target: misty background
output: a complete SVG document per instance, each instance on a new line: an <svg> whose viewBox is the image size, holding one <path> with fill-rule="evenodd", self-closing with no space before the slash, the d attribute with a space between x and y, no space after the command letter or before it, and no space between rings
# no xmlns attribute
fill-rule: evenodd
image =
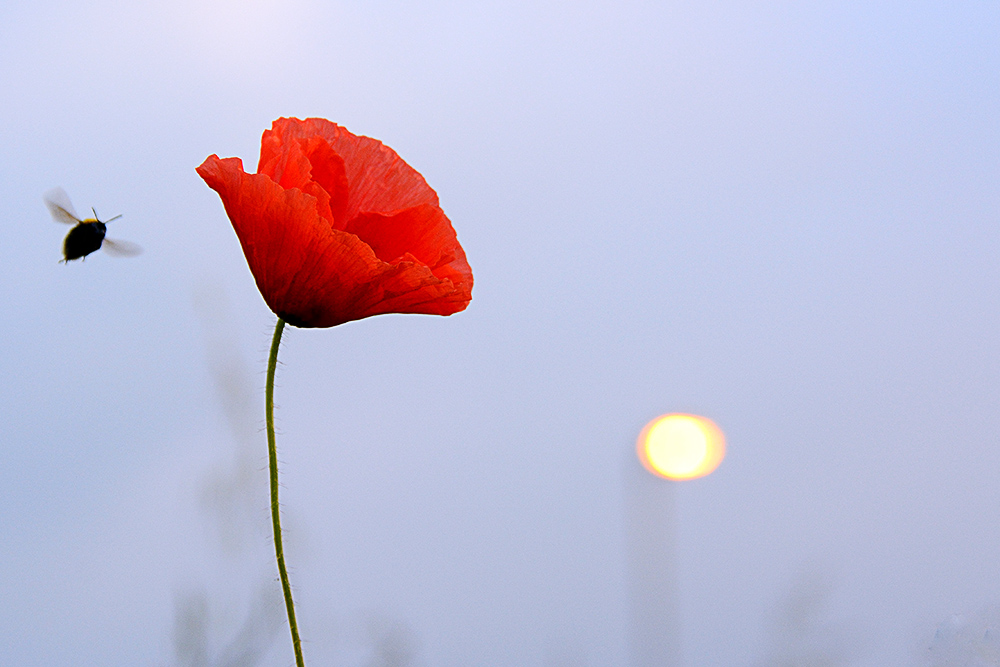
<svg viewBox="0 0 1000 667"><path fill-rule="evenodd" d="M326 330L286 329L276 392L286 545L308 664L368 667L624 667L629 664L624 485L635 437L647 421L667 411L711 417L727 435L728 456L714 474L673 488L678 652L684 665L926 665L960 645L983 641L1000 599L1000 514L997 344L1000 230L1000 5L993 1L910 2L321 2L317 0L183 0L143 3L38 0L0 5L0 135L4 237L0 249L0 375L0 663L15 665L287 665L293 659L277 592L267 516L263 391L266 353L275 319L258 293L221 203L193 171L211 152L256 166L261 134L277 116L321 116L389 144L434 187L468 255L476 282L469 310L451 317L382 316ZM66 227L52 222L40 197L55 185L65 187L81 215L92 206L110 222L108 236L143 245L141 257L57 264Z"/></svg>

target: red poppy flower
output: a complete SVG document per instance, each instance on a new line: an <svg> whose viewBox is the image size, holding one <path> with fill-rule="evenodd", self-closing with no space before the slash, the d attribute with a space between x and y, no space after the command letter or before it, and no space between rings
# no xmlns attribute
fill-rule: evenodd
<svg viewBox="0 0 1000 667"><path fill-rule="evenodd" d="M244 173L241 159L210 156L196 171L221 197L259 289L269 307L287 323L301 327L328 327L378 314L409 313L448 315L464 310L471 299L473 277L461 245L434 192L419 173L404 162L394 151L373 138L354 135L326 119L282 119L276 120L263 137L257 174Z"/></svg>

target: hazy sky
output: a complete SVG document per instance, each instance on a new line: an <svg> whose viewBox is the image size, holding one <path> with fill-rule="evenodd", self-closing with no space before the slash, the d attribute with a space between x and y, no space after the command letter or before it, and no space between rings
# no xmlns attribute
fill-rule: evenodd
<svg viewBox="0 0 1000 667"><path fill-rule="evenodd" d="M277 393L288 549L308 664L366 667L625 667L629 664L624 490L634 439L645 422L664 412L694 412L712 417L728 436L728 456L714 475L673 488L679 648L688 667L807 664L809 654L869 667L924 665L938 625L1000 604L1000 365L997 351L1000 308L1000 6L994 0L939 2L322 2L310 0L186 0L152 3L15 1L0 5L0 133L3 212L0 422L0 664L25 665L240 665L239 647L258 647L261 666L291 664L287 629L274 614L262 411L265 356L275 318L261 300L218 198L193 171L211 153L256 165L261 132L278 116L321 116L391 145L437 189L477 279L470 308L454 317L383 316L327 330L286 330ZM142 257L57 264L66 227L52 222L40 198L55 185L65 187L79 210L116 216L108 236L141 244Z"/></svg>

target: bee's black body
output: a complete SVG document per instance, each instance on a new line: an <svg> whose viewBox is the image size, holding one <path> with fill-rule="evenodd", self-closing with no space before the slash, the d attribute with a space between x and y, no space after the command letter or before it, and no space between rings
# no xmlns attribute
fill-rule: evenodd
<svg viewBox="0 0 1000 667"><path fill-rule="evenodd" d="M106 232L106 223L94 220L96 221L82 221L72 228L65 238L63 246L64 262L86 257L87 255L100 249L105 238Z"/></svg>

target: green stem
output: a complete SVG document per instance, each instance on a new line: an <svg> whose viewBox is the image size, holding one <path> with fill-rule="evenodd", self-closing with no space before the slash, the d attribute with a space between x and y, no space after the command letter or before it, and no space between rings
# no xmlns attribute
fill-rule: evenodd
<svg viewBox="0 0 1000 667"><path fill-rule="evenodd" d="M273 412L274 379L281 336L286 322L278 317L270 351L266 383L265 403L269 461L271 510L276 558L285 602L297 667L305 667L295 614L291 588L285 563L281 536L277 459Z"/></svg>

